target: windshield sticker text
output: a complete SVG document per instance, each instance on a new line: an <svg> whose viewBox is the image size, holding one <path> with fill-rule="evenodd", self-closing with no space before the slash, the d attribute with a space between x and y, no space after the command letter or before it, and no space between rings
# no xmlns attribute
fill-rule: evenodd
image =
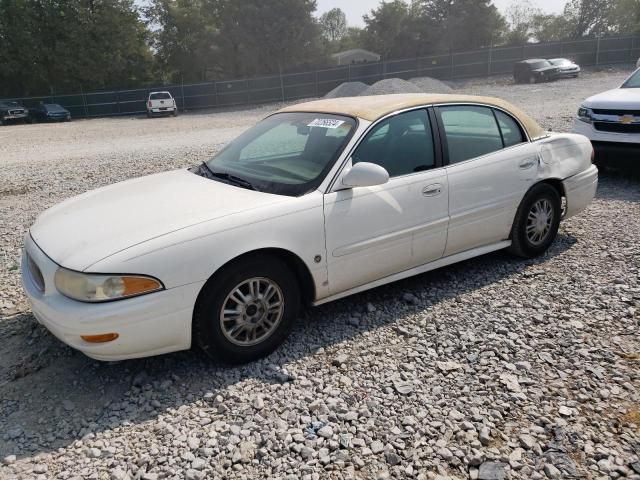
<svg viewBox="0 0 640 480"><path fill-rule="evenodd" d="M341 126L344 122L343 120L329 119L316 119L307 125L309 127L318 127L330 129L335 129Z"/></svg>

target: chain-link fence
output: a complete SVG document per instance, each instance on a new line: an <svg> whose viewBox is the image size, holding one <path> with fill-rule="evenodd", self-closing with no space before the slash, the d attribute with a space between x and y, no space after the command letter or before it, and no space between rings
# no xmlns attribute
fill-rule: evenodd
<svg viewBox="0 0 640 480"><path fill-rule="evenodd" d="M371 84L383 79L395 77L406 79L426 76L444 80L451 80L511 73L515 62L529 58L543 58L568 57L583 66L591 66L635 63L640 55L640 36L626 36L586 39L508 47L485 48L480 50L327 68L306 72L191 84L163 85L141 88L86 92L71 94L11 99L16 100L27 107L40 103L57 103L68 109L74 117L96 117L145 113L149 92L157 90L169 90L174 97L181 111L257 104L323 96L343 82L358 81Z"/></svg>

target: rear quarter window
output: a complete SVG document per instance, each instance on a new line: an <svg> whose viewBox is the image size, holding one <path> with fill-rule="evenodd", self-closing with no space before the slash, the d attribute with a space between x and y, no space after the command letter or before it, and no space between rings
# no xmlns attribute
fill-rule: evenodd
<svg viewBox="0 0 640 480"><path fill-rule="evenodd" d="M504 143L504 147L510 147L525 142L526 139L518 123L510 116L499 110L494 110L502 135Z"/></svg>

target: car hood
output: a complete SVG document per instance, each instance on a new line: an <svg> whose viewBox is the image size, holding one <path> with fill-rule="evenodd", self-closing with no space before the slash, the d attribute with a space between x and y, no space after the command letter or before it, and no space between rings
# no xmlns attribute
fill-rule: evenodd
<svg viewBox="0 0 640 480"><path fill-rule="evenodd" d="M289 198L245 189L201 177L185 169L142 177L94 190L67 200L43 212L31 228L30 235L47 256L60 265L73 270L82 271L99 261L120 251L144 242L194 225L285 201Z"/></svg>
<svg viewBox="0 0 640 480"><path fill-rule="evenodd" d="M619 88L604 92L588 98L582 105L588 108L605 109L636 110L640 110L640 88Z"/></svg>

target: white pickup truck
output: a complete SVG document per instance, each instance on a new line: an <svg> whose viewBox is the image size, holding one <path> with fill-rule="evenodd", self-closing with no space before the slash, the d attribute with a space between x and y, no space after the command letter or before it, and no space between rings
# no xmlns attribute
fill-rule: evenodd
<svg viewBox="0 0 640 480"><path fill-rule="evenodd" d="M160 91L156 92L150 92L147 103L147 115L150 119L155 114L161 115L162 114L172 114L173 116L177 116L178 112L176 103L170 92L166 91Z"/></svg>

